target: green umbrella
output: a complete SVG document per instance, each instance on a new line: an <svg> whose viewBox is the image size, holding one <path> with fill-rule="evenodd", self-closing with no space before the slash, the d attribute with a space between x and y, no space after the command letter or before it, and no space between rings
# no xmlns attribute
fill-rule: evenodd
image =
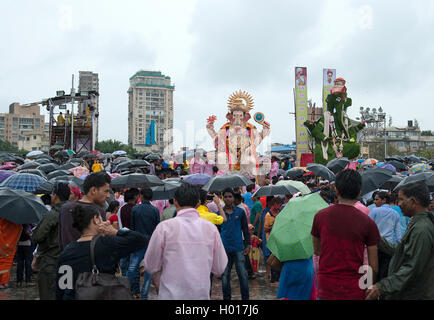
<svg viewBox="0 0 434 320"><path fill-rule="evenodd" d="M310 193L311 192L310 190L303 182L291 180L282 180L278 182L277 181L276 185L280 185L287 184L297 189L304 195L306 195Z"/></svg>
<svg viewBox="0 0 434 320"><path fill-rule="evenodd" d="M267 248L282 262L290 260L306 259L312 256L313 252L313 247L311 235L311 231L314 217L317 212L329 206L318 193L315 193L292 199L289 202L276 218L267 243Z"/></svg>

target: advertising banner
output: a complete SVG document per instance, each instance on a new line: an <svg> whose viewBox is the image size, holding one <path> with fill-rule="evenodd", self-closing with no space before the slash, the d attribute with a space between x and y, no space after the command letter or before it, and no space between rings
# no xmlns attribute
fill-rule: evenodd
<svg viewBox="0 0 434 320"><path fill-rule="evenodd" d="M294 92L296 123L296 141L297 157L296 161L298 166L300 165L301 155L305 153L309 153L308 143L309 137L306 129L303 123L308 119L307 98L307 67L295 67L295 88Z"/></svg>
<svg viewBox="0 0 434 320"><path fill-rule="evenodd" d="M334 82L336 78L336 69L330 69L326 68L324 69L323 70L323 91L322 95L323 107L323 112L327 109L326 99L334 85Z"/></svg>

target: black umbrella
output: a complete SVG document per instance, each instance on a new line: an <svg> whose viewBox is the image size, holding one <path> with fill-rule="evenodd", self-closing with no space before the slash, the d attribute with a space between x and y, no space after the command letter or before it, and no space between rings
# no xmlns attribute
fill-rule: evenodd
<svg viewBox="0 0 434 320"><path fill-rule="evenodd" d="M304 170L300 169L290 169L285 172L284 177L287 177L293 179L299 178L303 176L306 172Z"/></svg>
<svg viewBox="0 0 434 320"><path fill-rule="evenodd" d="M40 176L46 179L47 179L47 175L42 170L36 169L23 169L25 170L20 170L19 173L26 173L35 174Z"/></svg>
<svg viewBox="0 0 434 320"><path fill-rule="evenodd" d="M408 168L403 162L395 160L390 160L385 163L385 164L389 164L393 166L399 171L407 171L408 169Z"/></svg>
<svg viewBox="0 0 434 320"><path fill-rule="evenodd" d="M24 164L17 167L17 171L20 171L26 169L33 169L37 168L42 165L41 164L34 161L29 161L31 162L24 163Z"/></svg>
<svg viewBox="0 0 434 320"><path fill-rule="evenodd" d="M176 191L179 187L183 185L182 181L177 183L175 182L166 182L165 181L164 186L160 186L154 187L151 188L153 192L152 200L164 200L173 199Z"/></svg>
<svg viewBox="0 0 434 320"><path fill-rule="evenodd" d="M218 192L222 191L227 188L234 188L243 186L247 186L253 184L251 180L244 176L237 174L229 174L231 175L225 174L227 175L222 175L211 178L203 187L202 189L206 191L213 192Z"/></svg>
<svg viewBox="0 0 434 320"><path fill-rule="evenodd" d="M341 158L337 158L333 159L327 163L326 167L332 171L335 174L339 173L342 170L349 164L350 164L350 162L347 157L343 157Z"/></svg>
<svg viewBox="0 0 434 320"><path fill-rule="evenodd" d="M135 159L134 160L130 160L123 162L122 162L116 166L114 170L116 171L129 168L135 168L149 166L150 164L149 162L145 160Z"/></svg>
<svg viewBox="0 0 434 320"><path fill-rule="evenodd" d="M68 170L72 168L76 167L80 164L78 163L73 163L69 162L71 163L67 163L59 167L58 170Z"/></svg>
<svg viewBox="0 0 434 320"><path fill-rule="evenodd" d="M52 157L47 154L40 154L33 157L36 159L47 159L53 161L51 160L55 160Z"/></svg>
<svg viewBox="0 0 434 320"><path fill-rule="evenodd" d="M148 155L143 159L148 160L157 160L161 159L160 155L153 153L152 153Z"/></svg>
<svg viewBox="0 0 434 320"><path fill-rule="evenodd" d="M393 190L393 191L397 191L404 186L414 183L425 183L428 187L430 192L434 192L434 172L429 171L427 172L422 172L412 175L405 177Z"/></svg>
<svg viewBox="0 0 434 320"><path fill-rule="evenodd" d="M314 173L315 175L320 177L326 180L333 181L335 180L335 175L330 169L325 166L321 164L312 163L307 165L306 169Z"/></svg>
<svg viewBox="0 0 434 320"><path fill-rule="evenodd" d="M47 176L48 180L59 176L63 176L72 175L72 172L71 172L67 170L57 170L50 172Z"/></svg>
<svg viewBox="0 0 434 320"><path fill-rule="evenodd" d="M252 196L253 197L271 196L278 195L287 195L300 192L300 190L288 184L283 184L279 185L272 185L264 186L258 189Z"/></svg>
<svg viewBox="0 0 434 320"><path fill-rule="evenodd" d="M385 189L391 191L404 179L404 176L398 175L393 175L392 177L380 186L380 189Z"/></svg>
<svg viewBox="0 0 434 320"><path fill-rule="evenodd" d="M112 161L114 162L111 163L116 164L118 164L124 162L132 160L127 157L123 156L120 157L119 157Z"/></svg>
<svg viewBox="0 0 434 320"><path fill-rule="evenodd" d="M81 158L73 158L69 160L68 159L67 163L78 163L78 166L82 161L83 163L83 159Z"/></svg>
<svg viewBox="0 0 434 320"><path fill-rule="evenodd" d="M131 174L117 177L112 180L111 184L110 184L112 188L141 188L159 186L163 186L164 184L159 178L153 175L136 173Z"/></svg>
<svg viewBox="0 0 434 320"><path fill-rule="evenodd" d="M96 153L87 153L87 154L83 156L83 158L96 159L98 159L100 154Z"/></svg>
<svg viewBox="0 0 434 320"><path fill-rule="evenodd" d="M51 161L50 160L45 158L42 158L40 159L35 160L35 162L41 164L41 165L44 164L48 164L53 162Z"/></svg>
<svg viewBox="0 0 434 320"><path fill-rule="evenodd" d="M385 158L385 161L392 161L392 160L401 162L405 162L405 159L403 157L399 156L391 156L393 157L389 157Z"/></svg>
<svg viewBox="0 0 434 320"><path fill-rule="evenodd" d="M61 151L57 151L54 155L54 157L65 158L70 158L70 154L65 150L59 150Z"/></svg>
<svg viewBox="0 0 434 320"><path fill-rule="evenodd" d="M38 167L39 170L41 170L47 174L58 169L60 167L56 164L52 163L48 164L45 164Z"/></svg>
<svg viewBox="0 0 434 320"><path fill-rule="evenodd" d="M90 152L86 151L82 151L76 154L76 158L81 158L88 154Z"/></svg>
<svg viewBox="0 0 434 320"><path fill-rule="evenodd" d="M362 195L364 195L379 188L381 185L392 178L393 174L394 173L390 170L376 167L377 168L371 168L363 172L361 176L362 178Z"/></svg>
<svg viewBox="0 0 434 320"><path fill-rule="evenodd" d="M5 188L0 190L0 217L16 224L25 224L38 223L42 218L42 217L48 210L43 203L40 198L30 193L24 191Z"/></svg>
<svg viewBox="0 0 434 320"><path fill-rule="evenodd" d="M83 185L84 181L73 176L59 176L41 184L33 193L38 194L51 194L53 190L54 186L56 182L64 182L64 183L75 187L79 187L82 192L83 192Z"/></svg>
<svg viewBox="0 0 434 320"><path fill-rule="evenodd" d="M406 161L411 162L419 162L421 161L419 157L412 155L408 156L406 156L405 159Z"/></svg>

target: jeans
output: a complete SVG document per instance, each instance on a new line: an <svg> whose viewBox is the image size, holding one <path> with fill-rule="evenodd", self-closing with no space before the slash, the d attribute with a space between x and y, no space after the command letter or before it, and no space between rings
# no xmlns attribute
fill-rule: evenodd
<svg viewBox="0 0 434 320"><path fill-rule="evenodd" d="M125 277L127 273L130 259L130 255L127 255L129 256L120 259L120 263L119 263L121 271L122 276L124 276Z"/></svg>
<svg viewBox="0 0 434 320"><path fill-rule="evenodd" d="M247 273L245 267L245 258L242 251L236 252L227 253L228 263L224 272L222 276L222 282L223 300L231 300L231 287L230 282L232 265L235 263L236 271L240 282L240 286L241 296L242 300L249 300L249 295L248 278Z"/></svg>
<svg viewBox="0 0 434 320"><path fill-rule="evenodd" d="M23 281L24 277L24 269L25 271L25 280L27 283L31 282L31 278L33 273L31 266L31 265L33 258L33 253L32 246L25 246L19 245L18 244L16 253L17 261L17 283L21 283Z"/></svg>
<svg viewBox="0 0 434 320"><path fill-rule="evenodd" d="M130 282L130 287L133 294L138 294L140 289L139 290L140 284L140 264L143 259L146 252L146 248L145 248L130 254L130 261L127 273L127 277L129 278ZM141 300L148 300L148 294L150 287L152 275L146 272L144 274L144 282L141 289Z"/></svg>

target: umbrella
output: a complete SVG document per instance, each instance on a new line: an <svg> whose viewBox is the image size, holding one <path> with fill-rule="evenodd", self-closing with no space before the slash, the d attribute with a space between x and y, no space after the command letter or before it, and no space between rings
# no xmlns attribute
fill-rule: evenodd
<svg viewBox="0 0 434 320"><path fill-rule="evenodd" d="M164 185L162 186L153 187L151 188L153 192L152 200L164 200L173 199L174 197L175 192L182 184L181 182L177 183L173 182L164 182Z"/></svg>
<svg viewBox="0 0 434 320"><path fill-rule="evenodd" d="M58 169L60 167L56 164L52 163L48 164L45 164L38 167L38 169L43 171L43 172L47 174L54 171Z"/></svg>
<svg viewBox="0 0 434 320"><path fill-rule="evenodd" d="M304 195L306 195L310 193L311 192L309 188L303 183L299 181L287 180L282 180L278 182L277 181L276 185L283 185L287 184L297 189Z"/></svg>
<svg viewBox="0 0 434 320"><path fill-rule="evenodd" d="M0 160L2 160L4 162L12 161L12 162L16 160L16 156L12 155L14 154L6 153L1 153L0 156Z"/></svg>
<svg viewBox="0 0 434 320"><path fill-rule="evenodd" d="M379 167L389 170L393 172L393 174L395 174L397 170L396 169L393 165L389 164L384 164L380 166Z"/></svg>
<svg viewBox="0 0 434 320"><path fill-rule="evenodd" d="M293 179L302 177L306 172L304 170L300 169L291 169L287 171L286 171L284 175L284 177L292 178Z"/></svg>
<svg viewBox="0 0 434 320"><path fill-rule="evenodd" d="M389 162L390 161L397 161L402 163L406 161L405 160L403 157L399 156L394 156L390 157L386 157L385 160L385 161Z"/></svg>
<svg viewBox="0 0 434 320"><path fill-rule="evenodd" d="M26 156L27 158L34 157L38 155L45 154L41 151L39 150L36 150L32 151L26 154Z"/></svg>
<svg viewBox="0 0 434 320"><path fill-rule="evenodd" d="M6 187L18 190L29 191L33 191L40 185L46 181L46 179L34 174L26 173L18 173L16 174L11 176L5 180L0 184L0 187Z"/></svg>
<svg viewBox="0 0 434 320"><path fill-rule="evenodd" d="M429 171L431 168L432 167L428 164L423 163L419 163L414 165L409 169L409 171L412 175L413 174L419 173L425 171Z"/></svg>
<svg viewBox="0 0 434 320"><path fill-rule="evenodd" d="M300 190L288 184L282 184L280 185L272 185L260 187L252 196L253 197L271 196L276 195L287 195L300 192Z"/></svg>
<svg viewBox="0 0 434 320"><path fill-rule="evenodd" d="M26 173L35 174L40 176L46 179L47 179L47 175L42 171L38 169L26 169L19 171L20 175L22 173Z"/></svg>
<svg viewBox="0 0 434 320"><path fill-rule="evenodd" d="M134 160L130 160L123 162L119 163L115 168L114 170L117 171L124 169L126 169L136 167L142 167L149 166L150 164L148 161L139 159L132 159Z"/></svg>
<svg viewBox="0 0 434 320"><path fill-rule="evenodd" d="M97 153L93 153L91 152L86 154L82 157L85 158L95 159L99 158L99 154Z"/></svg>
<svg viewBox="0 0 434 320"><path fill-rule="evenodd" d="M47 154L39 154L41 155L37 155L33 158L40 160L38 159L47 159L51 161L55 160L50 156Z"/></svg>
<svg viewBox="0 0 434 320"><path fill-rule="evenodd" d="M0 191L0 217L16 224L26 224L37 223L41 220L43 216L48 210L39 197L24 191L6 188L1 190Z"/></svg>
<svg viewBox="0 0 434 320"><path fill-rule="evenodd" d="M12 170L16 168L16 165L14 163L8 162L4 165L0 166L0 170Z"/></svg>
<svg viewBox="0 0 434 320"><path fill-rule="evenodd" d="M417 182L419 183L423 182L424 183L428 186L430 192L434 192L434 172L421 172L416 174L405 177L393 190L393 191L397 191L404 186L410 184Z"/></svg>
<svg viewBox="0 0 434 320"><path fill-rule="evenodd" d="M362 165L374 165L379 162L377 161L379 160L377 160L373 158L370 158L366 159L363 163L362 161Z"/></svg>
<svg viewBox="0 0 434 320"><path fill-rule="evenodd" d="M68 159L67 163L77 163L79 164L84 161L83 160L82 158L73 158L69 160Z"/></svg>
<svg viewBox="0 0 434 320"><path fill-rule="evenodd" d="M122 175L118 173L110 173L109 176L110 176L112 180L117 177L118 177Z"/></svg>
<svg viewBox="0 0 434 320"><path fill-rule="evenodd" d="M57 170L52 172L47 175L47 178L50 179L60 176L74 175L73 174L73 173L68 170Z"/></svg>
<svg viewBox="0 0 434 320"><path fill-rule="evenodd" d="M65 176L58 176L49 180L49 182L62 181L64 181L69 182L69 183L79 187L82 188L84 181L72 175L69 175Z"/></svg>
<svg viewBox="0 0 434 320"><path fill-rule="evenodd" d="M286 172L286 170L280 169L278 169L278 175L279 175L283 176Z"/></svg>
<svg viewBox="0 0 434 320"><path fill-rule="evenodd" d="M380 189L385 189L391 191L392 191L394 187L396 187L404 178L403 176L395 175L394 175L392 177L380 186Z"/></svg>
<svg viewBox="0 0 434 320"><path fill-rule="evenodd" d="M334 174L336 174L345 168L350 162L347 157L343 157L341 158L337 158L333 159L327 163L326 167L330 169Z"/></svg>
<svg viewBox="0 0 434 320"><path fill-rule="evenodd" d="M77 159L78 158L81 158L88 154L90 152L86 151L82 151L76 154Z"/></svg>
<svg viewBox="0 0 434 320"><path fill-rule="evenodd" d="M43 164L48 164L53 162L49 160L44 158L42 158L40 159L35 160L35 162L42 165Z"/></svg>
<svg viewBox="0 0 434 320"><path fill-rule="evenodd" d="M2 182L12 175L16 174L16 172L15 171L5 170L0 170L0 183Z"/></svg>
<svg viewBox="0 0 434 320"><path fill-rule="evenodd" d="M211 178L211 176L204 174L196 173L198 174L192 174L184 177L183 180L187 183L191 184L192 185L205 185Z"/></svg>
<svg viewBox="0 0 434 320"><path fill-rule="evenodd" d="M421 161L419 157L412 155L408 156L407 155L404 159L408 162L419 162Z"/></svg>
<svg viewBox="0 0 434 320"><path fill-rule="evenodd" d="M19 171L25 169L34 169L40 166L41 164L35 161L29 161L31 162L24 163L24 164L19 166L18 168L17 166L17 171Z"/></svg>
<svg viewBox="0 0 434 320"><path fill-rule="evenodd" d="M162 158L157 154L153 153L148 155L143 159L148 160L158 160Z"/></svg>
<svg viewBox="0 0 434 320"><path fill-rule="evenodd" d="M89 174L86 174L81 176L80 175L79 179L84 181L87 177L88 175L89 177Z"/></svg>
<svg viewBox="0 0 434 320"><path fill-rule="evenodd" d="M113 156L117 156L126 155L127 153L126 151L122 150L118 150L112 153Z"/></svg>
<svg viewBox="0 0 434 320"><path fill-rule="evenodd" d="M157 177L153 175L136 173L133 173L128 175L118 177L112 180L111 187L116 188L143 188L148 187L161 186L165 184Z"/></svg>
<svg viewBox="0 0 434 320"><path fill-rule="evenodd" d="M403 162L396 160L389 160L384 164L389 164L395 167L397 169L395 170L403 171L408 170L408 168Z"/></svg>
<svg viewBox="0 0 434 320"><path fill-rule="evenodd" d="M377 189L384 183L390 179L393 175L392 171L391 171L387 169L375 167L376 168L371 168L363 172L361 176L362 178L362 195L364 195L372 191Z"/></svg>
<svg viewBox="0 0 434 320"><path fill-rule="evenodd" d="M100 157L100 159L106 159L111 158L114 156L110 153L104 153L106 154L102 154Z"/></svg>
<svg viewBox="0 0 434 320"><path fill-rule="evenodd" d="M68 170L73 173L73 175L77 177L78 179L81 176L88 174L89 174L90 171L86 168L81 166L77 166Z"/></svg>
<svg viewBox="0 0 434 320"><path fill-rule="evenodd" d="M58 168L58 170L68 170L76 167L79 165L72 163L67 163L63 165Z"/></svg>
<svg viewBox="0 0 434 320"><path fill-rule="evenodd" d="M328 207L328 205L317 192L306 196L291 199L282 211L278 215L275 220L274 224L267 243L267 248L282 262L291 260L306 259L311 257L313 253L313 246L311 232L314 216L318 211Z"/></svg>
<svg viewBox="0 0 434 320"><path fill-rule="evenodd" d="M226 175L216 176L212 178L204 185L202 189L206 191L213 192L217 192L222 191L227 188L234 188L243 186L247 186L253 184L253 182L245 176L237 174L224 174Z"/></svg>
<svg viewBox="0 0 434 320"><path fill-rule="evenodd" d="M62 151L57 151L54 155L54 157L64 157L68 158L70 157L70 153L66 150L60 150Z"/></svg>
<svg viewBox="0 0 434 320"><path fill-rule="evenodd" d="M307 169L315 174L315 175L320 177L326 180L333 181L335 180L335 175L330 169L325 166L321 164L312 163L307 165Z"/></svg>
<svg viewBox="0 0 434 320"><path fill-rule="evenodd" d="M118 164L122 162L125 162L130 160L132 160L127 157L122 156L120 157L119 157L114 160L113 159L113 164Z"/></svg>

